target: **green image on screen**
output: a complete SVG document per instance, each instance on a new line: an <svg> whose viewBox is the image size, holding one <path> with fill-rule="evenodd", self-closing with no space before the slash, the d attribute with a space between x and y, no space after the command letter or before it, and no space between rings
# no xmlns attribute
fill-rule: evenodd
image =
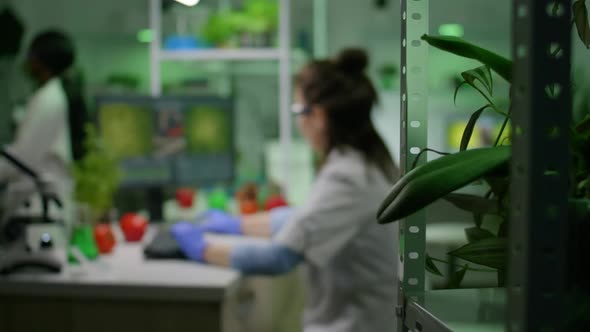
<svg viewBox="0 0 590 332"><path fill-rule="evenodd" d="M129 157L142 157L150 154L153 148L152 139L154 130L151 116L152 112L147 108L121 103L104 104L99 111L99 118L103 140L107 148L113 152L118 157L128 158Z"/></svg>
<svg viewBox="0 0 590 332"><path fill-rule="evenodd" d="M186 114L185 122L186 124L185 136L187 141L187 148L190 153L215 153L226 152L231 149L231 122L227 113L221 109L209 106L191 108Z"/></svg>

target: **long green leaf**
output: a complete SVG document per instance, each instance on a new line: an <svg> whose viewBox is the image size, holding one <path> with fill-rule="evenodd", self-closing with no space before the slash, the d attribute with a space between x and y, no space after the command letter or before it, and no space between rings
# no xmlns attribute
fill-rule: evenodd
<svg viewBox="0 0 590 332"><path fill-rule="evenodd" d="M431 256L427 255L426 256L425 263L425 267L426 271L439 276L443 276L439 269L438 268L434 263Z"/></svg>
<svg viewBox="0 0 590 332"><path fill-rule="evenodd" d="M453 273L450 277L449 283L448 286L450 288L459 288L465 276L467 270L468 270L469 266L467 263L465 266L458 270L453 272Z"/></svg>
<svg viewBox="0 0 590 332"><path fill-rule="evenodd" d="M460 151L465 151L467 148L471 139L475 126L482 113L488 108L492 106L488 104L482 107L473 113L470 118L463 132L460 145Z"/></svg>
<svg viewBox="0 0 590 332"><path fill-rule="evenodd" d="M428 148L424 148L417 154L412 164L411 170L412 169L416 168L416 167L420 161L420 158L427 152L433 152L439 155L449 155L450 153L440 151Z"/></svg>
<svg viewBox="0 0 590 332"><path fill-rule="evenodd" d="M467 84L467 82L466 81L462 81L456 88L454 92L454 95L453 100L455 105L456 105L456 101L458 93L461 87Z"/></svg>
<svg viewBox="0 0 590 332"><path fill-rule="evenodd" d="M456 207L462 210L477 214L483 215L496 214L498 213L498 204L497 200L488 199L478 196L466 194L453 193L444 197L445 200L451 203Z"/></svg>
<svg viewBox="0 0 590 332"><path fill-rule="evenodd" d="M465 229L465 233L468 241L469 243L473 243L481 240L494 237L494 236L490 231L477 227L473 227Z"/></svg>
<svg viewBox="0 0 590 332"><path fill-rule="evenodd" d="M458 37L446 36L433 36L423 35L422 38L432 46L445 51L464 57L476 60L490 67L495 72L507 81L511 83L512 75L512 61L495 53L470 43Z"/></svg>
<svg viewBox="0 0 590 332"><path fill-rule="evenodd" d="M485 89L487 93L491 96L493 95L493 80L490 68L488 65L484 65L461 73L461 75L466 82L475 88L477 88L476 83L480 82Z"/></svg>
<svg viewBox="0 0 590 332"><path fill-rule="evenodd" d="M578 134L581 134L590 135L590 115L586 115L586 117L578 123L576 125L575 129Z"/></svg>
<svg viewBox="0 0 590 332"><path fill-rule="evenodd" d="M450 255L473 263L497 269L501 269L506 268L507 260L507 246L508 242L506 238L491 237L493 238L486 238L473 243L470 243L460 248L448 253Z"/></svg>
<svg viewBox="0 0 590 332"><path fill-rule="evenodd" d="M509 162L511 152L511 148L507 146L501 146L492 148L474 149L442 157L418 167L408 173L397 182L383 202L378 210L377 217L379 223L386 223L393 222L406 217L425 207L433 202L495 170L495 169Z"/></svg>
<svg viewBox="0 0 590 332"><path fill-rule="evenodd" d="M574 21L577 29L578 35L583 44L590 50L590 26L588 16L588 11L584 0L578 0L574 2L573 6Z"/></svg>

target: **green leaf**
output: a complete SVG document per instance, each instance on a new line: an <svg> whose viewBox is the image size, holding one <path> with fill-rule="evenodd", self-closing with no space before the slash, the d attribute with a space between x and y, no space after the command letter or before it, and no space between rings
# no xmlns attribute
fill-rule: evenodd
<svg viewBox="0 0 590 332"><path fill-rule="evenodd" d="M484 239L494 237L494 233L493 235L490 231L477 227L473 227L465 229L465 233L468 241L469 243L473 243Z"/></svg>
<svg viewBox="0 0 590 332"><path fill-rule="evenodd" d="M439 155L449 155L450 153L438 151L433 149L427 148L423 148L416 156L412 164L412 165L411 169L415 169L418 164L422 155L426 153L427 152L433 152Z"/></svg>
<svg viewBox="0 0 590 332"><path fill-rule="evenodd" d="M452 193L444 197L445 200L451 203L456 207L462 210L482 215L491 214L498 214L498 204L497 200L483 198L483 197L467 194Z"/></svg>
<svg viewBox="0 0 590 332"><path fill-rule="evenodd" d="M439 269L438 268L434 263L431 256L427 254L426 256L425 263L425 267L426 271L439 276L443 276Z"/></svg>
<svg viewBox="0 0 590 332"><path fill-rule="evenodd" d="M586 117L577 124L575 128L576 132L576 133L584 135L590 135L590 115L587 115Z"/></svg>
<svg viewBox="0 0 590 332"><path fill-rule="evenodd" d="M486 65L474 69L463 72L461 75L466 82L472 86L477 89L476 83L480 82L485 89L487 93L491 96L493 95L493 80L491 72L490 67Z"/></svg>
<svg viewBox="0 0 590 332"><path fill-rule="evenodd" d="M445 156L420 166L411 171L401 178L394 186L379 208L377 215L379 224L393 222L406 217L425 207L433 202L466 185L484 176L509 162L511 152L511 148L507 146L500 146L491 148L473 149Z"/></svg>
<svg viewBox="0 0 590 332"><path fill-rule="evenodd" d="M465 266L458 270L454 271L452 275L450 276L450 280L448 286L450 288L459 288L462 282L469 267L467 263Z"/></svg>
<svg viewBox="0 0 590 332"><path fill-rule="evenodd" d="M461 87L465 85L466 84L468 83L465 81L461 82L456 88L454 94L453 100L455 105L456 105L456 101L458 93Z"/></svg>
<svg viewBox="0 0 590 332"><path fill-rule="evenodd" d="M506 268L507 260L507 246L508 242L506 238L491 237L493 238L486 238L464 246L448 253L450 255L473 263L497 269L501 269Z"/></svg>
<svg viewBox="0 0 590 332"><path fill-rule="evenodd" d="M485 109L486 109L492 106L488 104L482 107L472 114L463 132L463 133L460 145L460 151L465 151L467 148L471 139L477 121Z"/></svg>
<svg viewBox="0 0 590 332"><path fill-rule="evenodd" d="M507 81L511 83L512 75L512 61L493 52L472 44L460 38L451 36L433 36L423 35L422 38L432 46L445 51L464 57L476 60L490 67L495 72Z"/></svg>
<svg viewBox="0 0 590 332"><path fill-rule="evenodd" d="M578 35L583 44L590 50L590 27L588 17L588 11L584 0L576 0L573 5L574 21L577 29Z"/></svg>

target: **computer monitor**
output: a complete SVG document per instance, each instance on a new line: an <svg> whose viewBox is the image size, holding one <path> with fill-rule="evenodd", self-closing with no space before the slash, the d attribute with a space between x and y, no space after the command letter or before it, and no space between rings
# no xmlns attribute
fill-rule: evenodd
<svg viewBox="0 0 590 332"><path fill-rule="evenodd" d="M98 127L106 147L120 159L123 173L122 187L151 187L171 185L179 186L186 185L205 186L232 182L234 177L235 151L233 135L234 129L232 106L231 100L212 96L182 97L167 96L158 98L141 96L102 96L97 98L96 106Z"/></svg>
<svg viewBox="0 0 590 332"><path fill-rule="evenodd" d="M500 133L504 120L501 116L491 114L493 115L481 115L474 127L468 147L469 149L487 147L493 146L497 137ZM460 148L462 137L469 120L469 115L453 115L448 117L447 127L446 129L447 141L446 148L455 151ZM499 143L504 144L508 141L509 143L510 131L510 127L508 124L502 132L502 136Z"/></svg>

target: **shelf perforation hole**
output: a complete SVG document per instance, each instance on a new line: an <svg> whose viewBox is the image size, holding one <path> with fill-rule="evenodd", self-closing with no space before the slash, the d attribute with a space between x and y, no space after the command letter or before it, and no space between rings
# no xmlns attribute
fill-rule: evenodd
<svg viewBox="0 0 590 332"><path fill-rule="evenodd" d="M419 40L413 40L411 43L412 46L415 47L420 47L422 44L423 43Z"/></svg>
<svg viewBox="0 0 590 332"><path fill-rule="evenodd" d="M422 16L420 13L413 13L412 15L412 19L415 20L421 20Z"/></svg>
<svg viewBox="0 0 590 332"><path fill-rule="evenodd" d="M516 48L516 54L517 58L522 59L526 58L527 56L528 51L527 46L526 44L518 44Z"/></svg>
<svg viewBox="0 0 590 332"><path fill-rule="evenodd" d="M555 18L563 16L565 13L565 7L562 2L556 1L550 1L547 6L546 8L547 14L549 17L555 17Z"/></svg>
<svg viewBox="0 0 590 332"><path fill-rule="evenodd" d="M408 255L409 258L414 260L419 258L419 254L416 252L410 252Z"/></svg>
<svg viewBox="0 0 590 332"><path fill-rule="evenodd" d="M516 202L515 203L515 207L513 211L513 216L516 217L520 217L522 211L520 203Z"/></svg>
<svg viewBox="0 0 590 332"><path fill-rule="evenodd" d="M526 87L523 85L521 84L516 87L516 97L521 99L526 96L527 91Z"/></svg>
<svg viewBox="0 0 590 332"><path fill-rule="evenodd" d="M407 15L405 10L402 14L402 19L405 20L406 20L406 17Z"/></svg>
<svg viewBox="0 0 590 332"><path fill-rule="evenodd" d="M549 128L548 133L548 138L551 139L558 139L561 135L560 128L557 126L553 126Z"/></svg>
<svg viewBox="0 0 590 332"><path fill-rule="evenodd" d="M551 204L547 206L545 210L545 214L548 219L549 220L553 220L551 221L558 219L559 215L559 207L556 205Z"/></svg>
<svg viewBox="0 0 590 332"><path fill-rule="evenodd" d="M406 73L406 68L405 64L402 68L402 74L405 75Z"/></svg>
<svg viewBox="0 0 590 332"><path fill-rule="evenodd" d="M419 128L421 125L420 121L411 121L410 124L411 127L414 128Z"/></svg>
<svg viewBox="0 0 590 332"><path fill-rule="evenodd" d="M410 226L409 228L409 232L415 234L419 233L420 232L420 228L417 226Z"/></svg>
<svg viewBox="0 0 590 332"><path fill-rule="evenodd" d="M404 39L403 37L402 42L402 47L406 47L407 42L405 37Z"/></svg>
<svg viewBox="0 0 590 332"><path fill-rule="evenodd" d="M520 4L518 7L517 11L517 15L519 18L523 18L527 17L528 13L528 6L525 4Z"/></svg>
<svg viewBox="0 0 590 332"><path fill-rule="evenodd" d="M420 153L421 149L418 147L414 147L410 148L410 153L414 155L416 155Z"/></svg>
<svg viewBox="0 0 590 332"><path fill-rule="evenodd" d="M547 167L544 171L544 176L551 177L559 177L560 175L560 173L556 168L552 167Z"/></svg>
<svg viewBox="0 0 590 332"><path fill-rule="evenodd" d="M556 42L551 42L548 48L548 55L553 59L559 59L563 58L563 50L560 44Z"/></svg>
<svg viewBox="0 0 590 332"><path fill-rule="evenodd" d="M562 87L561 84L557 83L551 83L545 86L545 92L547 96L548 97L553 100L554 100L558 99L562 91Z"/></svg>
<svg viewBox="0 0 590 332"><path fill-rule="evenodd" d="M408 284L412 285L413 286L419 285L418 284L418 278L409 278L408 280Z"/></svg>
<svg viewBox="0 0 590 332"><path fill-rule="evenodd" d="M516 136L522 136L524 132L524 130L521 126L517 125L518 126L515 126L514 132Z"/></svg>

